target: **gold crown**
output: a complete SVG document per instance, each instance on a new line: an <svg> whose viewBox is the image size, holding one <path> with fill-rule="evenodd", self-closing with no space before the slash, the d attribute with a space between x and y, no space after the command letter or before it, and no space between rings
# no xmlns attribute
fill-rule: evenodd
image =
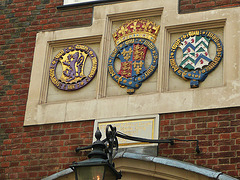
<svg viewBox="0 0 240 180"><path fill-rule="evenodd" d="M154 23L146 19L137 19L129 21L128 21L121 26L113 35L113 38L116 45L117 45L124 41L128 39L135 38L144 38L148 39L153 42L155 42L158 33L160 28L160 26L158 26Z"/></svg>

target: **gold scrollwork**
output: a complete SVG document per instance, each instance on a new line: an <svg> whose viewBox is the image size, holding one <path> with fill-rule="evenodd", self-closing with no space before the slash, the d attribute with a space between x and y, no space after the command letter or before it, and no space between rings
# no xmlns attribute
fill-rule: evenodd
<svg viewBox="0 0 240 180"><path fill-rule="evenodd" d="M121 88L125 88L125 85L121 85L120 83L122 80L123 76L121 76L121 78L120 76L118 80L118 84Z"/></svg>

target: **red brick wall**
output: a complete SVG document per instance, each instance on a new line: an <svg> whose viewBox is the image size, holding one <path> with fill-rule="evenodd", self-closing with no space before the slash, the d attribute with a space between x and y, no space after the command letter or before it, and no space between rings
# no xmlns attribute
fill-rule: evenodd
<svg viewBox="0 0 240 180"><path fill-rule="evenodd" d="M92 143L93 121L78 122L72 123L57 124L40 126L22 127L22 122L18 121L18 125L12 126L13 123L5 123L4 129L6 134L6 137L0 145L1 154L0 159L0 180L9 179L40 179L55 173L61 170L68 168L73 161L80 161L86 158L87 152L83 151L77 154L75 152L75 148L79 145L87 146Z"/></svg>
<svg viewBox="0 0 240 180"><path fill-rule="evenodd" d="M192 12L203 11L207 10L223 8L232 7L240 6L240 1L238 0L179 0L179 13L188 13Z"/></svg>
<svg viewBox="0 0 240 180"><path fill-rule="evenodd" d="M185 142L175 141L176 145L163 144L159 145L159 155L185 161L213 169L217 171L220 171L232 176L240 177L240 112L240 108L228 108L226 109L221 109L201 111L196 111L181 113L164 114L160 116L160 138L163 139L171 138L188 139L198 139L201 152L199 155L195 152L196 142Z"/></svg>
<svg viewBox="0 0 240 180"><path fill-rule="evenodd" d="M74 161L78 161L82 154L76 155L73 149L80 145L90 145L92 140L93 121L89 121L78 123L70 123L49 125L28 127L23 127L23 124L32 64L35 43L36 33L43 30L49 30L61 28L66 28L86 26L91 24L92 16L92 7L84 7L59 10L55 7L62 5L62 0L5 0L0 2L0 180L11 179L39 179L50 175L66 168Z"/></svg>
<svg viewBox="0 0 240 180"><path fill-rule="evenodd" d="M86 152L75 153L74 150L78 145L87 145L91 144L93 131L93 121L24 127L23 124L32 64L36 33L45 30L52 30L86 26L91 25L92 13L92 7L81 7L57 10L56 6L62 5L62 0L5 0L0 2L0 179L40 179L50 175L66 168L74 161L78 161L86 158ZM161 145L159 155L163 156L167 156L201 165L225 172L230 175L239 176L240 163L238 157L240 154L240 136L238 132L240 131L240 108L234 108L221 110L190 112L178 114L166 114L161 116L161 138L167 138L171 137L182 138L196 138L200 140L200 147L203 152L199 156L194 153L194 143L179 143L171 147L168 145ZM186 6L189 1L183 0L181 4ZM197 1L194 1L196 6Z"/></svg>

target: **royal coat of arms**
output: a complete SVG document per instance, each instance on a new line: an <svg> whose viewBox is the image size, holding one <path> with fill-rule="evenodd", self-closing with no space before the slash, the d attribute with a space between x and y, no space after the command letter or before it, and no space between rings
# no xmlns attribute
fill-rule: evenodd
<svg viewBox="0 0 240 180"><path fill-rule="evenodd" d="M108 63L108 70L111 77L118 83L120 87L127 87L127 94L133 94L142 84L142 82L149 78L155 71L157 67L158 63L158 52L156 46L154 45L160 26L158 26L154 23L148 20L135 19L135 20L129 21L125 23L113 34L113 38L115 43L117 47L113 51L109 58ZM148 50L151 52L152 60L150 66L146 67L145 62L146 54ZM114 65L115 61L117 58L121 60L121 66L119 71L117 72Z"/></svg>
<svg viewBox="0 0 240 180"><path fill-rule="evenodd" d="M175 41L171 48L170 53L170 65L173 71L179 76L185 80L191 80L190 83L191 88L195 88L199 87L199 81L201 82L205 80L210 72L212 72L218 65L221 61L223 56L223 46L221 41L214 33L207 31L199 30L197 31L192 31L185 34ZM216 47L216 55L214 59L210 58L208 50L210 41L213 41ZM183 54L183 58L179 64L177 64L176 57L176 53L178 48L182 50Z"/></svg>
<svg viewBox="0 0 240 180"><path fill-rule="evenodd" d="M79 89L85 86L93 79L96 74L97 70L97 66L98 62L97 57L94 51L90 48L84 45L75 45L64 49L59 52L54 58L51 63L49 72L50 74L50 78L52 82L58 89L63 90L70 91ZM91 64L92 64L90 71L90 73L86 75L84 72L85 64L88 59L91 60ZM58 78L56 74L57 65L58 65L61 64L62 70L61 76Z"/></svg>

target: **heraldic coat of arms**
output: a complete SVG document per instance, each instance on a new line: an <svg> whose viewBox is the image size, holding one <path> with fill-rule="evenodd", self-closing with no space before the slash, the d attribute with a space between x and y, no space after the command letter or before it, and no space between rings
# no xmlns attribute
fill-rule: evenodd
<svg viewBox="0 0 240 180"><path fill-rule="evenodd" d="M96 74L97 70L97 66L98 62L97 57L95 53L92 49L87 46L83 45L75 45L64 49L59 52L54 58L51 63L49 73L50 78L55 87L56 87L61 90L70 91L76 90L81 88L87 85L93 79ZM88 56L91 61L92 67L91 65L90 73L88 74L84 74L84 70L87 59L88 61ZM61 76L59 77L58 78L56 73L58 64L61 64L62 70Z"/></svg>
<svg viewBox="0 0 240 180"><path fill-rule="evenodd" d="M113 38L115 43L117 47L113 51L109 58L108 63L108 69L109 73L113 80L117 82L120 87L127 87L127 94L134 94L135 90L141 87L143 81L149 78L155 71L157 67L158 63L158 52L156 47L154 44L158 34L160 26L158 26L154 23L145 19L143 20L139 19L129 21L125 23L113 34ZM147 51L151 51L152 60L150 65L146 68L145 61ZM117 72L114 65L115 61L117 58L121 60L121 66L119 71Z"/></svg>
<svg viewBox="0 0 240 180"><path fill-rule="evenodd" d="M211 72L218 66L222 59L223 55L223 46L221 40L213 33L208 31L200 30L192 31L185 34L176 40L172 46L170 52L170 65L173 71L179 76L185 80L191 80L190 83L191 88L195 88L199 87L199 81L201 82L205 80L210 72ZM213 60L210 58L208 50L210 41L214 42L216 49L216 54ZM179 47L183 53L183 58L179 64L177 64L176 57L177 50Z"/></svg>

